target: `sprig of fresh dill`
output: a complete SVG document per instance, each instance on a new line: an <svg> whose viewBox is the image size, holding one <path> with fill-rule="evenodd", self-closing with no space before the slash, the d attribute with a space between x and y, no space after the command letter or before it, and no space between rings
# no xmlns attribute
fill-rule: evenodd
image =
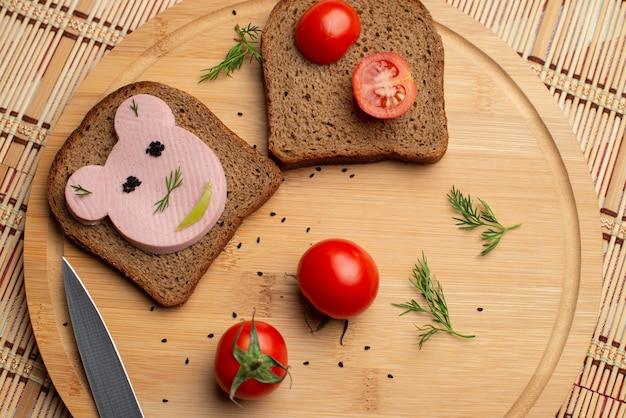
<svg viewBox="0 0 626 418"><path fill-rule="evenodd" d="M136 117L138 117L138 105L133 98L131 106L130 106L133 111L134 112Z"/></svg>
<svg viewBox="0 0 626 418"><path fill-rule="evenodd" d="M167 192L165 196L154 204L155 208L154 213L161 212L165 210L169 204L169 198L172 191L181 186L183 182L181 170L179 166L175 171L170 172L169 176L165 178Z"/></svg>
<svg viewBox="0 0 626 418"><path fill-rule="evenodd" d="M259 62L263 61L261 54L254 45L258 44L258 34L262 29L249 23L247 27L242 28L237 24L234 29L240 37L234 41L238 42L228 52L224 60L218 64L212 67L204 69L206 73L201 76L200 82L217 79L220 73L223 72L230 77L232 72L238 69L243 65L245 57L250 55L250 61L255 59Z"/></svg>
<svg viewBox="0 0 626 418"><path fill-rule="evenodd" d="M92 194L92 192L86 189L79 184L80 185L71 185L71 187L75 190L75 194L80 197L83 197Z"/></svg>
<svg viewBox="0 0 626 418"><path fill-rule="evenodd" d="M451 192L447 195L448 199L454 210L458 212L463 217L453 217L454 220L459 221L455 224L461 229L466 230L473 230L479 227L485 227L488 229L481 233L480 238L484 241L483 246L482 256L486 255L496 247L507 232L513 229L518 228L521 224L506 227L498 221L493 211L487 203L483 199L478 198L482 208L475 206L469 194L465 196L459 190L452 186Z"/></svg>
<svg viewBox="0 0 626 418"><path fill-rule="evenodd" d="M412 274L412 278L409 278L410 283L419 291L426 301L426 306L423 306L414 299L406 303L392 305L405 309L401 316L411 312L426 313L431 315L435 323L440 325L427 324L422 327L415 325L420 334L419 348L438 332L445 332L463 338L474 338L474 335L468 335L462 334L456 331L452 327L448 308L441 284L431 273L425 256L422 252L422 259L418 261L414 267Z"/></svg>

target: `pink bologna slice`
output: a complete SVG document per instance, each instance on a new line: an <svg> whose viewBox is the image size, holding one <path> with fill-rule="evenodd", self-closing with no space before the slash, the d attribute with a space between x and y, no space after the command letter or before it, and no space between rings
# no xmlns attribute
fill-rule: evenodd
<svg viewBox="0 0 626 418"><path fill-rule="evenodd" d="M141 93L122 102L116 113L115 126L118 140L103 166L85 166L73 173L66 184L65 195L69 210L76 219L87 225L97 224L107 215L122 236L139 248L145 251L160 254L175 252L194 243L204 236L215 224L223 212L226 200L227 186L222 164L209 146L192 133L175 125L175 118L169 106L159 98ZM181 229L177 228L193 209L193 223ZM211 195L208 206L199 203L208 187Z"/></svg>

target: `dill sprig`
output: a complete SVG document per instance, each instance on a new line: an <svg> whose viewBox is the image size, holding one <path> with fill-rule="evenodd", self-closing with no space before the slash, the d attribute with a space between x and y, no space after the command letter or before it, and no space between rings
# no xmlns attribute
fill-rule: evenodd
<svg viewBox="0 0 626 418"><path fill-rule="evenodd" d="M419 348L435 334L441 331L463 338L474 338L474 335L467 335L459 333L452 328L450 317L442 286L434 276L431 277L431 272L424 254L422 252L422 259L418 261L413 270L412 278L409 278L410 283L419 291L426 301L426 306L422 306L414 298L410 302L392 305L405 309L401 316L411 312L426 313L432 315L434 322L439 325L427 324L421 327L415 325L420 334Z"/></svg>
<svg viewBox="0 0 626 418"><path fill-rule="evenodd" d="M133 98L131 106L130 106L133 111L134 112L136 117L138 117L138 105Z"/></svg>
<svg viewBox="0 0 626 418"><path fill-rule="evenodd" d="M243 64L246 56L250 54L250 61L255 59L259 62L263 61L261 54L254 45L258 44L258 33L262 31L258 26L254 26L249 23L247 27L242 28L237 24L234 29L239 34L239 39L235 39L236 43L228 52L224 60L218 64L212 67L204 69L206 73L201 76L200 82L208 80L213 80L217 79L220 73L223 72L230 77L232 72L240 68Z"/></svg>
<svg viewBox="0 0 626 418"><path fill-rule="evenodd" d="M83 197L92 194L92 192L86 189L79 184L80 185L71 185L71 187L75 190L75 194L80 197Z"/></svg>
<svg viewBox="0 0 626 418"><path fill-rule="evenodd" d="M485 227L488 229L481 233L480 238L484 241L481 255L485 256L497 246L503 237L508 231L519 227L521 224L506 227L498 221L494 213L488 204L483 200L478 198L482 208L475 206L470 195L465 196L458 190L453 185L451 191L447 196L450 203L455 211L462 215L462 217L453 217L454 220L459 221L455 224L461 229L466 230L473 230L479 227Z"/></svg>
<svg viewBox="0 0 626 418"><path fill-rule="evenodd" d="M154 213L161 212L165 210L169 204L169 198L172 191L181 186L183 182L181 170L179 166L175 171L170 172L169 176L165 178L167 192L165 196L154 204L155 208Z"/></svg>

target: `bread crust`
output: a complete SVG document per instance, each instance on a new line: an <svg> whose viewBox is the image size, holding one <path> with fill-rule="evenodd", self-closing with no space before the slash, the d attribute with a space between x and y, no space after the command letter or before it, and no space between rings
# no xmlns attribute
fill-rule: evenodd
<svg viewBox="0 0 626 418"><path fill-rule="evenodd" d="M362 31L358 40L336 64L318 65L307 60L295 46L294 33L298 18L317 0L280 0L272 10L262 33L261 45L268 120L268 148L271 156L283 170L321 164L367 163L390 159L414 163L434 163L440 160L447 150L448 136L443 87L444 55L443 44L429 11L419 0L347 0L360 16ZM360 109L353 96L351 78L355 66L362 57L378 51L393 51L403 56L409 64L418 89L416 102L406 114L391 120L377 119L366 114Z"/></svg>
<svg viewBox="0 0 626 418"><path fill-rule="evenodd" d="M278 188L282 181L282 173L271 160L252 147L228 128L198 99L178 89L157 82L143 81L124 86L107 96L89 110L82 122L71 134L58 152L51 166L48 179L48 201L53 215L64 233L81 247L103 260L118 270L162 306L174 306L182 304L188 300L200 280L232 237L244 218L264 204ZM115 113L120 103L138 93L151 94L167 102L175 116L177 125L189 130L209 145L221 161L226 176L228 191L225 209L215 226L199 241L191 246L171 254L157 255L140 250L121 237L107 218L97 225L85 226L72 217L66 205L64 191L67 180L72 173L82 166L96 164L102 166L117 140L113 124Z"/></svg>

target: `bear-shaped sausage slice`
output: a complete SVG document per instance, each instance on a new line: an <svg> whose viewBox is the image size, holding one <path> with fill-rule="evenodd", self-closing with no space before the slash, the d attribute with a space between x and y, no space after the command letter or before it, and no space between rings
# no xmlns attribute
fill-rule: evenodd
<svg viewBox="0 0 626 418"><path fill-rule="evenodd" d="M65 188L65 196L69 210L76 219L85 224L96 224L108 216L118 232L130 242L144 251L160 254L175 252L192 244L201 238L212 228L223 212L226 200L227 186L223 167L215 154L205 143L192 133L176 125L174 116L168 105L159 98L144 93L132 97L123 102L117 110L114 123L118 140L103 166L96 165L84 166L71 175Z"/></svg>

